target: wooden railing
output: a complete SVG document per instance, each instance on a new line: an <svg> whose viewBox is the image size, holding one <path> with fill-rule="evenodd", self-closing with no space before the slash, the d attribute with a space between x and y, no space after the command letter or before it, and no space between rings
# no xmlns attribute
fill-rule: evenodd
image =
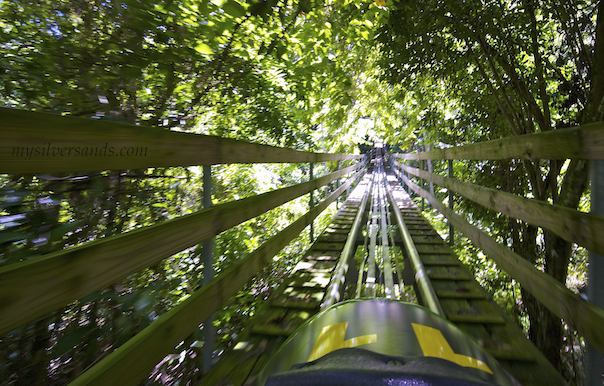
<svg viewBox="0 0 604 386"><path fill-rule="evenodd" d="M255 196L222 204L161 223L23 261L0 269L0 334L5 333L109 285L261 214L346 176L351 176L324 200L250 254L223 270L219 275L83 374L72 384L135 384L145 377L157 363L269 263L271 259L356 181L364 172L362 161L319 178ZM289 163L358 160L362 155L312 153L214 137L55 115L0 108L0 173L12 174L79 171L241 163ZM115 149L145 149L146 155L129 154L108 156L107 151L111 146ZM105 148L105 154L79 156L84 148ZM53 147L55 154L49 154Z"/></svg>
<svg viewBox="0 0 604 386"><path fill-rule="evenodd" d="M567 241L576 243L597 254L604 255L604 217L586 213L541 201L526 198L431 173L395 160L497 160L513 158L518 159L573 159L596 160L604 159L604 122L572 128L521 136L411 154L394 154L393 164L395 172L413 192L426 199L477 247L481 249L505 271L518 281L520 285L557 316L572 324L583 337L600 351L604 353L604 310L577 295L549 275L539 270L526 259L497 242L486 233L471 224L427 191L411 180L411 175L444 187L487 208L497 211L505 215L549 230Z"/></svg>

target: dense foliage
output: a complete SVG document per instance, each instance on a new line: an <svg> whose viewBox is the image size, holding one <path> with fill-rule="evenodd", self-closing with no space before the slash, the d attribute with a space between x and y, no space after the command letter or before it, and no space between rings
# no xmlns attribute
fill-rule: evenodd
<svg viewBox="0 0 604 386"><path fill-rule="evenodd" d="M375 19L386 12L368 3L312 4L308 2L272 1L249 3L234 1L171 1L149 2L129 0L125 1L3 1L0 5L0 72L0 104L9 107L210 134L308 150L351 151L358 140L353 123L346 121L359 92L363 92L360 78L368 65L367 54ZM6 266L65 248L163 221L201 209L202 172L197 168L168 168L69 174L1 176L0 264ZM64 384L130 338L199 287L203 273L199 248L192 248L0 338L0 375L10 384ZM230 345L241 329L241 321L253 314L258 301L266 299L309 242L306 231L275 259L275 263L217 314L220 325L215 353L219 354ZM214 166L213 202L219 203L298 183L308 178L308 165L260 166ZM303 197L221 234L216 238L215 267L217 272L248 253L308 209L308 197ZM198 331L155 368L148 381L162 383L175 378L192 381L199 378L199 357L202 338ZM335 163L315 166L315 177L336 169ZM319 231L334 211L330 209L316 224ZM322 189L314 197L321 200L328 192Z"/></svg>
<svg viewBox="0 0 604 386"><path fill-rule="evenodd" d="M601 2L581 1L564 2L523 0L466 2L456 1L396 2L391 9L389 22L380 29L378 40L383 44L380 65L384 71L383 78L392 84L404 85L397 99L408 101L408 127L412 127L425 146L441 147L546 131L602 120L604 54L602 24L597 22L603 6ZM537 161L468 162L455 164L456 177L474 183L572 208L579 208L588 185L588 170L586 161L543 160ZM466 200L459 200L457 207L472 221L561 282L566 283L571 261L578 260L573 245L548 231L496 214ZM562 364L565 326L559 320L523 290L516 312L527 316L528 334L550 361L570 379L575 371Z"/></svg>

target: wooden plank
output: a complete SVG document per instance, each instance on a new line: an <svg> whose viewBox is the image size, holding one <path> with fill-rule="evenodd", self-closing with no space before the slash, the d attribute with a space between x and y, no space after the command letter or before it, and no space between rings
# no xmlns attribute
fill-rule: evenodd
<svg viewBox="0 0 604 386"><path fill-rule="evenodd" d="M428 229L410 229L409 232L411 236L441 236L432 228Z"/></svg>
<svg viewBox="0 0 604 386"><path fill-rule="evenodd" d="M340 251L342 250L344 246L344 242L317 242L313 245L315 249L321 251Z"/></svg>
<svg viewBox="0 0 604 386"><path fill-rule="evenodd" d="M421 235L412 235L413 242L417 245L421 244L438 245L443 245L443 240L437 235L427 235L429 236Z"/></svg>
<svg viewBox="0 0 604 386"><path fill-rule="evenodd" d="M223 270L217 277L167 313L161 316L145 329L71 383L72 386L81 385L105 385L109 384L134 385L147 375L154 365L184 339L217 309L223 305L270 262L274 256L291 241L322 212L344 192L354 179L350 179L325 200L289 226L271 238L252 253Z"/></svg>
<svg viewBox="0 0 604 386"><path fill-rule="evenodd" d="M406 159L458 159L481 160L492 160L513 158L520 159L604 159L604 122L597 122L576 127L511 137L444 149L437 149L427 152L412 154L394 154L395 157Z"/></svg>
<svg viewBox="0 0 604 386"><path fill-rule="evenodd" d="M319 239L318 238L318 242L323 243L345 243L347 239L348 235L347 233L341 233L337 234L327 234Z"/></svg>
<svg viewBox="0 0 604 386"><path fill-rule="evenodd" d="M420 254L450 254L452 253L449 247L448 246L441 243L440 245L428 244L419 244L416 246L417 250Z"/></svg>
<svg viewBox="0 0 604 386"><path fill-rule="evenodd" d="M482 325L474 323L466 323L460 322L456 323L457 327L475 339L479 345L497 359L524 361L535 362L536 358L533 352L536 348L527 340L519 329L510 329L511 326L498 324L488 326L488 330ZM507 335L501 336L493 336L493 329L500 331L505 330Z"/></svg>
<svg viewBox="0 0 604 386"><path fill-rule="evenodd" d="M500 360L501 364L511 372L514 377L525 385L566 385L565 381L546 358L542 354L525 336L521 329L513 323L509 323L505 325L485 325L486 333L492 338L487 343L485 348ZM466 331L479 326L475 325L467 325L463 329ZM472 336L474 331L470 332Z"/></svg>
<svg viewBox="0 0 604 386"><path fill-rule="evenodd" d="M412 221L404 220L409 230L410 229L432 229L432 226L426 221Z"/></svg>
<svg viewBox="0 0 604 386"><path fill-rule="evenodd" d="M142 169L150 167L184 166L240 163L313 162L359 159L363 155L313 153L197 134L171 131L155 127L143 127L97 120L5 108L0 108L0 119L2 126L0 133L0 173L20 174L25 173L91 171L114 169Z"/></svg>
<svg viewBox="0 0 604 386"><path fill-rule="evenodd" d="M289 308L296 309L303 309L312 310L319 309L320 303L314 301L310 301L302 299L288 300L290 299L276 299L271 301L271 305L275 307Z"/></svg>
<svg viewBox="0 0 604 386"><path fill-rule="evenodd" d="M470 313L466 314L462 313L446 313L447 319L454 323L458 322L471 323L477 323L475 324L483 323L504 324L505 320L499 315L487 313L476 314Z"/></svg>
<svg viewBox="0 0 604 386"><path fill-rule="evenodd" d="M443 280L434 280L433 286L439 298L446 299L444 298L467 299L489 299L490 295L474 280L463 281Z"/></svg>
<svg viewBox="0 0 604 386"><path fill-rule="evenodd" d="M427 266L426 271L431 280L472 280L473 278L465 266L461 265L455 266Z"/></svg>
<svg viewBox="0 0 604 386"><path fill-rule="evenodd" d="M311 248L311 249L310 253L306 256L305 260L316 260L320 261L324 260L331 261L337 260L339 257L338 251L320 252L316 251L315 248Z"/></svg>
<svg viewBox="0 0 604 386"><path fill-rule="evenodd" d="M273 324L268 323L266 324L257 324L252 327L251 332L254 334L273 336L277 336L288 337L294 333L298 328L293 326L284 327Z"/></svg>
<svg viewBox="0 0 604 386"><path fill-rule="evenodd" d="M21 325L113 283L131 274L156 263L184 249L197 244L221 232L313 190L334 180L348 169L348 173L354 170L361 164L357 165L305 183L212 207L212 208L123 234L99 240L80 246L60 251L23 262L0 268L0 333L8 332ZM355 179L348 179L349 184Z"/></svg>
<svg viewBox="0 0 604 386"><path fill-rule="evenodd" d="M448 291L437 291L436 292L439 299L489 299L491 296L485 293L475 292L470 292Z"/></svg>
<svg viewBox="0 0 604 386"><path fill-rule="evenodd" d="M420 256L424 265L434 265L453 266L457 266L461 264L457 258L452 254L423 254Z"/></svg>
<svg viewBox="0 0 604 386"><path fill-rule="evenodd" d="M541 386L552 386L556 385L563 386L569 386L566 381L544 357L543 360L534 363L514 360L507 362L503 359L500 359L500 362L507 371L518 381L520 385Z"/></svg>
<svg viewBox="0 0 604 386"><path fill-rule="evenodd" d="M495 304L491 301L483 300L478 300L456 299L448 298L439 300L448 320L455 323L482 323L505 324L506 321L497 309Z"/></svg>
<svg viewBox="0 0 604 386"><path fill-rule="evenodd" d="M439 185L450 189L479 204L502 213L507 216L513 217L537 226L545 228L553 232L568 241L576 243L592 251L604 256L604 238L600 236L604 233L604 217L594 215L532 199L528 199L504 192L476 185L437 175L403 165L402 168L411 174L418 175Z"/></svg>
<svg viewBox="0 0 604 386"><path fill-rule="evenodd" d="M574 325L579 333L599 350L604 353L604 331L601 327L604 323L604 310L600 309L572 292L552 277L537 269L525 259L494 240L487 234L469 223L430 194L413 183L408 178L404 177L405 182L413 191L429 200L433 207L446 216L456 229L462 232L476 247L480 248L492 259L498 264L499 268L505 271L518 281L524 289L528 291L547 308L559 317Z"/></svg>
<svg viewBox="0 0 604 386"><path fill-rule="evenodd" d="M423 224L429 222L422 216L414 216L404 215L403 218L404 219L406 223L411 224L416 223Z"/></svg>
<svg viewBox="0 0 604 386"><path fill-rule="evenodd" d="M556 370L529 340L527 340L520 328L509 322L504 324L455 323L460 329L476 340L478 344L497 359L503 367L513 375L523 385L545 386L556 385L567 385L565 381Z"/></svg>

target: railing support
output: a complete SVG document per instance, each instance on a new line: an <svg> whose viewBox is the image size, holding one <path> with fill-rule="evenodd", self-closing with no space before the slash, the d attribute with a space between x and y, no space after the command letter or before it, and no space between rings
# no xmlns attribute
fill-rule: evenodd
<svg viewBox="0 0 604 386"><path fill-rule="evenodd" d="M604 308L604 287L599 282L604 275L604 257L594 252L589 252L589 264L587 294L589 301L600 308ZM595 160L591 162L591 215L604 216L604 160ZM585 385L602 385L603 359L602 353L591 344L587 344L586 358Z"/></svg>
<svg viewBox="0 0 604 386"><path fill-rule="evenodd" d="M340 187L341 183L341 180L338 178L336 181L336 189ZM337 201L336 199L336 209L339 209L339 205L341 197L338 197ZM337 161L337 170L340 170L341 166L341 161Z"/></svg>
<svg viewBox="0 0 604 386"><path fill-rule="evenodd" d="M423 196L421 198L421 211L423 212L425 209L425 200ZM425 190L425 179L421 178L420 179L420 184L421 188ZM426 162L425 160L421 161L420 160L421 167L420 165L420 169L425 170L425 166Z"/></svg>
<svg viewBox="0 0 604 386"><path fill-rule="evenodd" d="M448 220L449 226L449 237L448 244L451 246L455 245L454 244L454 228L450 220ZM453 195L453 191L450 189L448 189L448 193L449 209L454 210ZM453 160L448 160L448 172L449 178L453 178Z"/></svg>
<svg viewBox="0 0 604 386"><path fill-rule="evenodd" d="M314 219L310 224L310 242L314 244ZM310 192L309 206L309 210L312 210L314 207L314 190ZM309 180L313 180L314 178L314 165L311 161L309 169Z"/></svg>
<svg viewBox="0 0 604 386"><path fill-rule="evenodd" d="M214 355L215 338L214 321L215 314L213 314L203 322L203 355L202 370L205 375L212 369L212 358ZM203 242L202 252L203 266L203 280L202 284L206 285L214 279L214 237ZM203 165L203 208L208 209L212 207L212 165Z"/></svg>
<svg viewBox="0 0 604 386"><path fill-rule="evenodd" d="M213 314L203 322L203 334L204 338L203 353L202 371L205 375L212 369L213 353L215 345L215 329L213 323L215 318L215 314ZM202 248L202 257L204 265L203 272L203 279L202 284L206 285L213 280L214 276L213 261L214 263L214 238L203 241ZM212 189L213 185L211 165L203 165L203 205L204 209L209 209L212 205Z"/></svg>
<svg viewBox="0 0 604 386"><path fill-rule="evenodd" d="M433 171L432 159L429 159L427 161L426 159L427 167L427 171L430 173L434 172ZM429 181L429 186L430 190L429 190L432 195L434 195L434 185L432 181ZM430 151L431 150L431 146L427 146L426 149L426 151Z"/></svg>
<svg viewBox="0 0 604 386"><path fill-rule="evenodd" d="M408 190L405 184L404 180L400 175L401 173L404 177L405 173L405 171L400 169L396 163L394 159L394 157L392 157L393 159L393 165L395 169L399 171L399 173L396 173L396 176L399 181L400 182L403 189L411 196L411 194ZM401 161L403 164L407 161L403 159Z"/></svg>

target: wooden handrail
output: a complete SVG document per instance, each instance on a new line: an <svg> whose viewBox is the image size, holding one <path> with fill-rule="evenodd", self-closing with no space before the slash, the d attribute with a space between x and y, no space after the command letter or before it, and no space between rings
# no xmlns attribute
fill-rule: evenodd
<svg viewBox="0 0 604 386"><path fill-rule="evenodd" d="M462 195L467 198L481 205L499 212L503 214L549 230L566 240L580 245L599 254L604 256L604 240L601 236L604 232L604 217L584 213L573 209L547 203L542 201L520 197L512 194L472 184L441 176L401 164L394 160L396 165L405 171L415 176L428 180Z"/></svg>
<svg viewBox="0 0 604 386"><path fill-rule="evenodd" d="M5 108L0 108L0 173L17 174L32 173L135 169L159 167L244 163L289 163L335 161L349 159L360 159L363 155L314 153L251 143L243 141L167 130L155 127L146 127L89 119Z"/></svg>
<svg viewBox="0 0 604 386"><path fill-rule="evenodd" d="M91 385L105 386L110 384L129 385L136 385L145 377L162 358L173 350L175 346L195 330L201 323L234 295L250 280L264 268L279 251L289 243L324 210L342 194L365 170L361 170L344 184L334 191L329 197L286 228L274 236L253 252L224 270L217 277L167 313L161 316L145 329L70 384L70 386Z"/></svg>
<svg viewBox="0 0 604 386"><path fill-rule="evenodd" d="M437 149L425 152L410 154L394 154L396 158L417 160L426 159L458 159L481 160L518 159L604 159L604 122L597 122L576 127L511 137L444 149Z"/></svg>
<svg viewBox="0 0 604 386"><path fill-rule="evenodd" d="M426 199L440 212L477 247L483 250L492 260L496 262L500 269L504 270L520 283L522 287L530 293L547 308L556 315L574 326L580 334L600 351L604 352L604 311L593 304L583 299L568 289L562 284L549 275L537 269L527 260L510 250L505 246L498 243L487 234L472 225L463 218L447 207L428 192L418 186L405 176L401 175L404 181L410 189Z"/></svg>
<svg viewBox="0 0 604 386"><path fill-rule="evenodd" d="M0 268L0 335L105 287L129 275L154 264L176 253L212 237L234 226L310 192L360 168L361 162L333 173L307 182L270 192L227 203L151 226L59 251L23 262Z"/></svg>

